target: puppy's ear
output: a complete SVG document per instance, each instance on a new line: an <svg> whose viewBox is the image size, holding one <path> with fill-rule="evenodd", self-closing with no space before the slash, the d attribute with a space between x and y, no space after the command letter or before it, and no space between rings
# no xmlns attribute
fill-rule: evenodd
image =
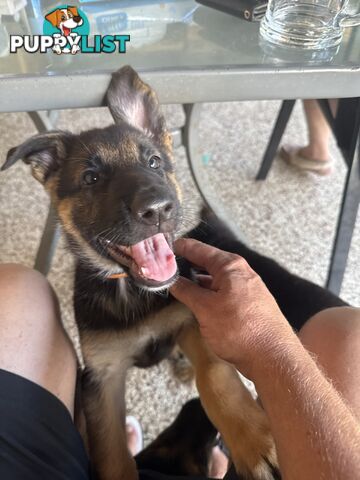
<svg viewBox="0 0 360 480"><path fill-rule="evenodd" d="M56 9L56 10L46 15L45 18L47 20L55 27L57 27L58 23L58 21L59 9Z"/></svg>
<svg viewBox="0 0 360 480"><path fill-rule="evenodd" d="M36 135L27 140L19 146L12 148L8 151L6 160L1 169L2 171L7 169L19 160L22 159L26 164L30 164L33 176L39 181L44 184L51 174L57 170L60 166L62 161L66 156L67 144L72 135L69 133L61 131L54 131L48 133Z"/></svg>
<svg viewBox="0 0 360 480"><path fill-rule="evenodd" d="M112 79L106 94L106 102L116 123L120 123L125 122L142 131L155 140L161 143L168 143L170 135L167 133L165 120L161 112L159 103L155 91L151 87L141 80L137 73L129 66L125 66L112 75Z"/></svg>

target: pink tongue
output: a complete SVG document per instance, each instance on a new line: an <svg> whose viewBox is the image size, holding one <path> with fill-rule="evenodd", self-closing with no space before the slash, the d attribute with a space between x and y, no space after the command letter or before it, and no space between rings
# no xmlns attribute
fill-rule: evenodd
<svg viewBox="0 0 360 480"><path fill-rule="evenodd" d="M143 276L149 279L161 282L168 280L174 276L177 270L177 266L174 254L170 248L163 234L159 233L136 244L130 247L131 249L131 256L139 268Z"/></svg>

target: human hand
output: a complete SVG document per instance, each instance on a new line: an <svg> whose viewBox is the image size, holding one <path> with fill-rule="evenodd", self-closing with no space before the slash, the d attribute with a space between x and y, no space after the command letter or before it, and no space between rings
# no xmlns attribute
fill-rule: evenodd
<svg viewBox="0 0 360 480"><path fill-rule="evenodd" d="M276 348L285 338L291 340L294 335L291 328L281 312L275 300L259 276L253 271L244 258L234 254L226 252L192 239L181 239L176 242L175 249L177 254L184 257L192 263L208 272L209 276L199 275L200 286L181 276L170 290L172 295L191 309L198 321L201 333L208 345L220 358L233 364L246 375L252 376L251 372L254 364L263 361L269 348Z"/></svg>

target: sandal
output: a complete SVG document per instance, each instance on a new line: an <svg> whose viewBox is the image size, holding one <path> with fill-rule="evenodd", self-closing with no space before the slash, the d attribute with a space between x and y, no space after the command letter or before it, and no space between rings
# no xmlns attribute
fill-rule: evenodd
<svg viewBox="0 0 360 480"><path fill-rule="evenodd" d="M300 169L304 171L308 171L316 174L325 176L330 174L333 171L331 159L324 161L314 159L310 159L299 154L300 147L295 147L286 145L280 149L279 156L287 163Z"/></svg>

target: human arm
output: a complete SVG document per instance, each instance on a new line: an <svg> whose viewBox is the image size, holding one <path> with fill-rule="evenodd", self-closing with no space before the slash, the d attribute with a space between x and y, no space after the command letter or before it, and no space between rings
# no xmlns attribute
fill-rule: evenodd
<svg viewBox="0 0 360 480"><path fill-rule="evenodd" d="M210 277L201 279L207 289L182 278L172 289L173 295L188 306L194 313L199 323L201 333L209 345L218 356L231 363L255 382L261 401L268 415L277 448L283 480L305 479L360 478L360 430L356 419L298 339L260 278L247 264L244 259L192 240L180 240L176 252L210 273Z"/></svg>

